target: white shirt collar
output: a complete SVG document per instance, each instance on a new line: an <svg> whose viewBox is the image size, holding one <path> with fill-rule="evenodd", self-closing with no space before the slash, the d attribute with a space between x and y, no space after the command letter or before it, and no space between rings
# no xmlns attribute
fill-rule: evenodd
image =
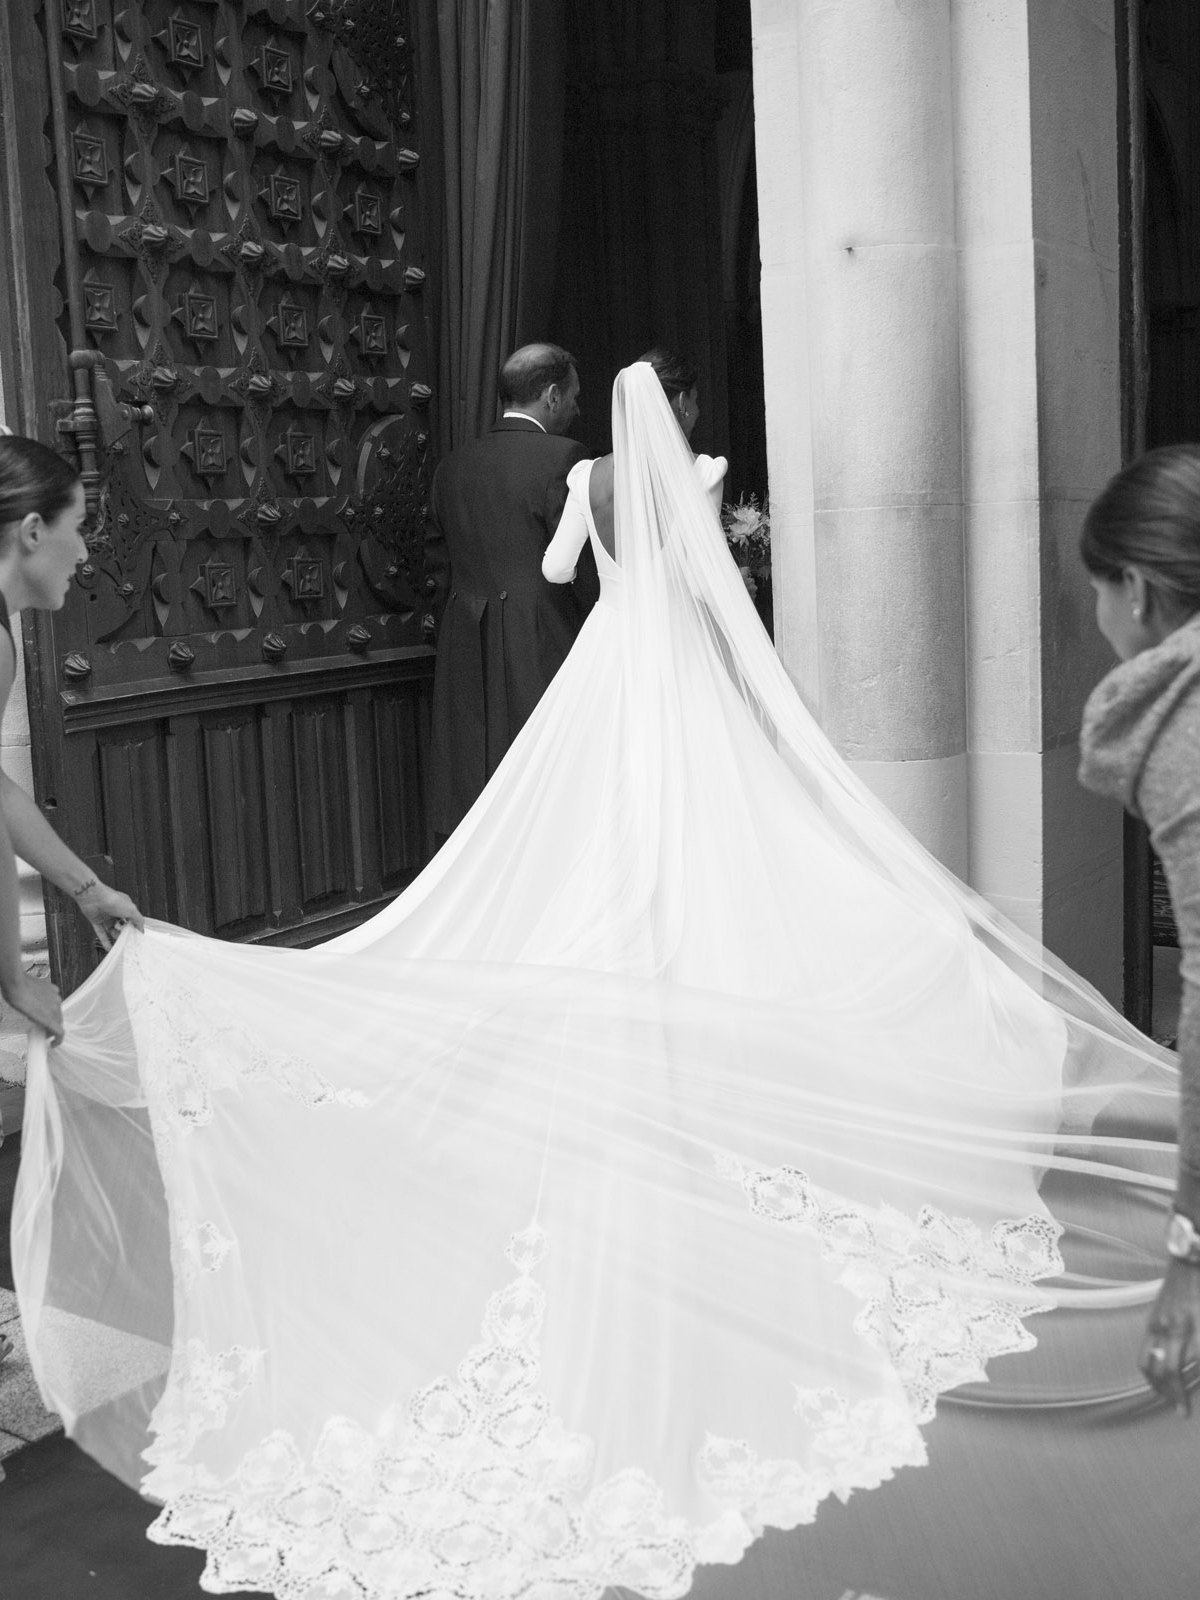
<svg viewBox="0 0 1200 1600"><path fill-rule="evenodd" d="M517 410L510 410L503 412L503 418L518 418L532 422L544 433L548 431L538 420L527 413Z"/></svg>

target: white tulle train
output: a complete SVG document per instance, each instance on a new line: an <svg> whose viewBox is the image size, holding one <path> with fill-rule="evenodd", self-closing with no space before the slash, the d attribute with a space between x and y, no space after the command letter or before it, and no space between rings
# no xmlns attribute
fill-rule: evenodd
<svg viewBox="0 0 1200 1600"><path fill-rule="evenodd" d="M1044 1310L1057 1360L1007 1368L1001 1401L1104 1398L1129 1380L1116 1330L1153 1294L1158 1198L1170 1185L1173 1067L1099 998L946 875L850 775L796 698L759 626L651 369L623 372L614 395L617 561L596 544L603 596L547 695L465 823L411 888L373 922L311 953L223 945L159 925L129 933L68 1005L68 1041L48 1059L34 1046L15 1235L19 1295L39 1382L84 1447L164 1506L151 1536L207 1549L206 1590L264 1589L284 1600L595 1600L615 1585L655 1598L686 1594L698 1563L735 1561L761 1529L809 1522L826 1496L871 1487L924 1456L922 1434L940 1394L982 1381L989 1360L1034 1347L1027 1319Z"/></svg>

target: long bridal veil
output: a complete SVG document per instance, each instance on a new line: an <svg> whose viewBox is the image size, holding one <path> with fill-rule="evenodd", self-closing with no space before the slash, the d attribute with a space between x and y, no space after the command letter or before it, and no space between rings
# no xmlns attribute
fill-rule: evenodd
<svg viewBox="0 0 1200 1600"><path fill-rule="evenodd" d="M849 772L800 702L761 629L652 369L637 364L614 387L616 563L597 550L604 591L567 662L471 814L413 886L371 923L310 953L230 946L159 925L128 933L67 1006L68 1038L54 1053L33 1045L13 1253L31 1353L44 1394L85 1449L164 1506L151 1536L208 1550L207 1589L265 1588L286 1600L436 1596L463 1600L596 1600L611 1585L662 1598L686 1594L698 1562L735 1561L762 1528L809 1522L826 1496L869 1487L925 1456L921 1432L942 1393L979 1404L1102 1406L1134 1401L1135 1321L1154 1292L1163 1195L1171 1186L1174 1065L1088 987L941 869Z"/></svg>

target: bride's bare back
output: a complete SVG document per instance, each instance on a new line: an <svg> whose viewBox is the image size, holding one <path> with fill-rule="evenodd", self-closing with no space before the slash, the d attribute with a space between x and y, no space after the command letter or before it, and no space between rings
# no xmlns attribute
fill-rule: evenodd
<svg viewBox="0 0 1200 1600"><path fill-rule="evenodd" d="M588 487L590 508L597 535L606 552L615 558L614 506L614 458L611 454L595 460L590 474Z"/></svg>

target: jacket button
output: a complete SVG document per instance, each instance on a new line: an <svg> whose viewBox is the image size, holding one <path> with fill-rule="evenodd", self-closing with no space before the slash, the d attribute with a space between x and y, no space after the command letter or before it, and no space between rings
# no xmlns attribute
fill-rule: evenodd
<svg viewBox="0 0 1200 1600"><path fill-rule="evenodd" d="M502 601L507 599L507 590L501 590L499 597Z"/></svg>

